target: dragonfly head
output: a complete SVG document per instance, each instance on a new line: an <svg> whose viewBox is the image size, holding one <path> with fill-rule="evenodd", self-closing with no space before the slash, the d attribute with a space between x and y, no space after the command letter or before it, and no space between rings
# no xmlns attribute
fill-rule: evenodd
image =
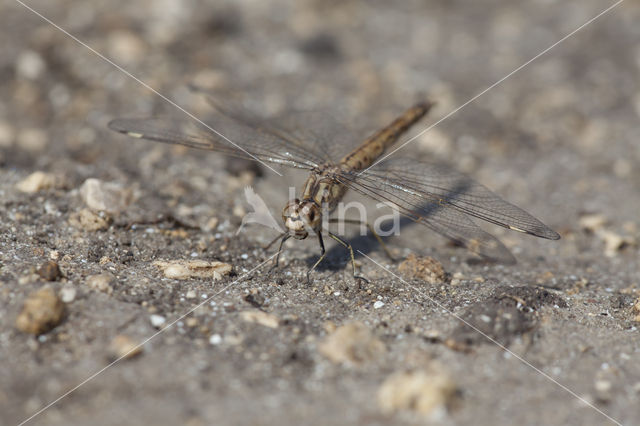
<svg viewBox="0 0 640 426"><path fill-rule="evenodd" d="M283 210L282 216L285 227L291 236L297 239L305 239L309 234L309 232L316 232L321 228L322 222L321 211L317 204L310 200L302 200L297 199L289 201Z"/></svg>

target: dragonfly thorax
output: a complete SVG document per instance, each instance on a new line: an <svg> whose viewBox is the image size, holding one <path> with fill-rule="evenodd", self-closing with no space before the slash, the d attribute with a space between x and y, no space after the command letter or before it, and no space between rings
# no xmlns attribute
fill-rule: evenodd
<svg viewBox="0 0 640 426"><path fill-rule="evenodd" d="M289 201L283 210L282 216L285 227L288 233L296 239L304 239L308 236L310 232L316 232L320 230L322 225L322 217L320 207L312 200L302 200L297 199Z"/></svg>

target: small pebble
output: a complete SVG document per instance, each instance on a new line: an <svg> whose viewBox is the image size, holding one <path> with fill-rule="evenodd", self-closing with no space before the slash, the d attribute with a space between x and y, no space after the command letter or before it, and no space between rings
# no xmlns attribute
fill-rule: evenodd
<svg viewBox="0 0 640 426"><path fill-rule="evenodd" d="M419 135L418 139L416 141L419 146L432 155L441 155L445 156L451 153L451 148L453 145L449 136L445 133L436 128L432 128L429 132L425 132Z"/></svg>
<svg viewBox="0 0 640 426"><path fill-rule="evenodd" d="M188 299L192 299L197 297L197 295L195 291L194 290L190 290L186 293L185 297Z"/></svg>
<svg viewBox="0 0 640 426"><path fill-rule="evenodd" d="M219 223L219 219L215 217L213 217L208 220L206 224L204 225L203 230L207 232L211 232L214 231L217 227Z"/></svg>
<svg viewBox="0 0 640 426"><path fill-rule="evenodd" d="M591 232L595 232L601 229L607 224L607 220L605 216L601 214L587 214L579 217L579 226L584 230Z"/></svg>
<svg viewBox="0 0 640 426"><path fill-rule="evenodd" d="M606 380L596 380L594 386L597 392L608 392L611 390L612 386L611 382Z"/></svg>
<svg viewBox="0 0 640 426"><path fill-rule="evenodd" d="M240 317L243 321L251 323L259 324L271 328L278 328L280 321L278 317L272 314L267 313L259 310L250 310L248 311L244 311L240 313Z"/></svg>
<svg viewBox="0 0 640 426"><path fill-rule="evenodd" d="M71 214L69 218L69 224L75 228L80 230L91 231L95 231L106 230L109 226L111 222L111 217L98 214L86 208Z"/></svg>
<svg viewBox="0 0 640 426"><path fill-rule="evenodd" d="M110 57L114 58L116 62L129 63L139 60L143 55L145 51L145 46L143 41L135 33L125 30L116 30L110 32L107 38L107 47Z"/></svg>
<svg viewBox="0 0 640 426"><path fill-rule="evenodd" d="M25 79L34 80L41 76L46 69L46 64L42 57L37 52L30 50L22 51L15 62L16 71L17 75Z"/></svg>
<svg viewBox="0 0 640 426"><path fill-rule="evenodd" d="M112 294L113 290L112 284L115 282L115 278L112 274L108 273L102 273L87 277L85 284L89 287L95 290L109 294Z"/></svg>
<svg viewBox="0 0 640 426"><path fill-rule="evenodd" d="M600 231L598 234L601 239L605 242L605 255L608 257L614 257L618 254L616 253L628 246L632 246L636 244L636 242L634 238L630 236L622 236L614 232L610 231Z"/></svg>
<svg viewBox="0 0 640 426"><path fill-rule="evenodd" d="M193 278L212 279L216 281L225 276L230 274L233 267L229 264L217 261L193 260L176 260L174 261L157 261L152 264L161 269L167 278L182 280Z"/></svg>
<svg viewBox="0 0 640 426"><path fill-rule="evenodd" d="M63 319L65 312L65 304L55 292L49 287L45 287L29 294L25 301L22 309L16 320L15 326L22 332L38 335L45 333L56 327Z"/></svg>
<svg viewBox="0 0 640 426"><path fill-rule="evenodd" d="M55 261L50 260L41 265L35 272L42 278L47 281L55 281L59 280L62 276L59 266Z"/></svg>
<svg viewBox="0 0 640 426"><path fill-rule="evenodd" d="M155 314L154 314L150 316L150 321L153 327L158 328L162 327L165 323L167 319L163 316Z"/></svg>
<svg viewBox="0 0 640 426"><path fill-rule="evenodd" d="M266 302L266 298L262 295L258 289L252 289L252 292L244 297L244 300L255 307L258 308L262 307L265 303Z"/></svg>
<svg viewBox="0 0 640 426"><path fill-rule="evenodd" d="M233 215L238 217L241 218L247 215L246 211L243 206L239 205L235 205L232 211Z"/></svg>
<svg viewBox="0 0 640 426"><path fill-rule="evenodd" d="M447 412L447 408L452 405L456 392L456 385L442 367L434 367L427 370L394 373L383 382L378 391L378 403L383 413L388 414L398 411L412 411L429 418L442 418Z"/></svg>
<svg viewBox="0 0 640 426"><path fill-rule="evenodd" d="M16 188L22 192L29 193L35 193L44 190L56 187L59 183L55 175L48 173L40 171L36 171L27 177L16 184Z"/></svg>
<svg viewBox="0 0 640 426"><path fill-rule="evenodd" d="M612 382L606 379L596 379L594 385L595 393L598 400L602 402L609 402L612 398L612 392L613 386Z"/></svg>
<svg viewBox="0 0 640 426"><path fill-rule="evenodd" d="M93 210L100 211L105 211L109 213L116 214L126 209L132 200L133 196L132 190L125 188L119 184L111 182L104 182L94 178L90 178L85 181L80 188L80 194L87 207Z"/></svg>
<svg viewBox="0 0 640 426"><path fill-rule="evenodd" d="M377 301L373 304L373 308L376 309L382 308L385 304L385 303L381 301Z"/></svg>
<svg viewBox="0 0 640 426"><path fill-rule="evenodd" d="M363 324L359 322L344 325L339 327L322 341L318 346L319 352L333 363L359 365L373 360L381 356L386 350L385 345Z"/></svg>
<svg viewBox="0 0 640 426"><path fill-rule="evenodd" d="M222 337L218 334L212 334L209 339L209 343L212 345L220 345L218 344L222 343Z"/></svg>
<svg viewBox="0 0 640 426"><path fill-rule="evenodd" d="M143 352L143 348L136 342L130 337L126 335L116 335L112 340L109 346L109 354L110 358L115 359L130 359L135 357L139 355Z"/></svg>
<svg viewBox="0 0 640 426"><path fill-rule="evenodd" d="M430 257L418 257L411 253L399 266L398 270L405 277L410 279L417 278L425 281L430 284L442 283L445 282L447 277L443 267L440 262Z"/></svg>
<svg viewBox="0 0 640 426"><path fill-rule="evenodd" d="M75 287L67 286L68 287L63 287L60 291L60 296L61 300L65 303L71 303L75 298L77 292Z"/></svg>

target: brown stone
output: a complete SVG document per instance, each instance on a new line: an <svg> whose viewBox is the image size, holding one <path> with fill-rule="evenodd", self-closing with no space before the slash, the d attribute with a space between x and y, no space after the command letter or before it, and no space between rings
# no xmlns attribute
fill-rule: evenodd
<svg viewBox="0 0 640 426"><path fill-rule="evenodd" d="M62 321L65 311L65 305L55 292L51 287L45 287L30 294L24 302L22 310L18 316L15 324L18 329L23 332L38 335L45 333L56 327Z"/></svg>

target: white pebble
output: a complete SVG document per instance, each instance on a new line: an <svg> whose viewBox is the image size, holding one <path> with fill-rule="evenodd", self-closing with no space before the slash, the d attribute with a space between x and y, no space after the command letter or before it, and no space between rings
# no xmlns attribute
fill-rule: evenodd
<svg viewBox="0 0 640 426"><path fill-rule="evenodd" d="M150 316L150 321L152 325L153 326L157 328L161 327L166 322L166 318L160 315L157 315L155 314Z"/></svg>
<svg viewBox="0 0 640 426"><path fill-rule="evenodd" d="M28 49L20 54L16 62L16 71L19 76L28 79L36 79L46 70L46 63L39 54Z"/></svg>
<svg viewBox="0 0 640 426"><path fill-rule="evenodd" d="M381 301L377 301L373 304L373 308L376 309L378 309L384 306L385 304L385 303Z"/></svg>
<svg viewBox="0 0 640 426"><path fill-rule="evenodd" d="M141 39L137 37L134 33L124 30L116 30L110 32L107 38L107 48L110 57L114 58L117 62L130 63L137 60L142 57L145 51L145 46Z"/></svg>
<svg viewBox="0 0 640 426"><path fill-rule="evenodd" d="M60 296L61 300L65 303L69 303L73 301L75 299L76 295L76 291L75 287L63 287L60 292Z"/></svg>
<svg viewBox="0 0 640 426"><path fill-rule="evenodd" d="M612 386L611 382L606 380L596 380L595 383L595 389L599 392L608 392L611 390Z"/></svg>
<svg viewBox="0 0 640 426"><path fill-rule="evenodd" d="M212 345L219 345L222 341L222 337L218 334L212 334L209 339L209 343Z"/></svg>
<svg viewBox="0 0 640 426"><path fill-rule="evenodd" d="M118 213L126 209L126 208L132 200L133 195L133 191L119 184L112 182L104 182L94 178L90 178L85 181L80 188L80 194L86 206L93 210L102 211L106 211L110 213Z"/></svg>

